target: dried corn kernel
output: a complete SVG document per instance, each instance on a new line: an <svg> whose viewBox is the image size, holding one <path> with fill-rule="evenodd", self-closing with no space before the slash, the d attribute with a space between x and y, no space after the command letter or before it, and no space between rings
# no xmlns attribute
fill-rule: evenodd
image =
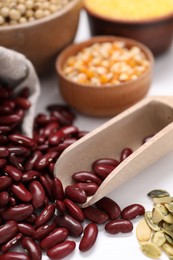
<svg viewBox="0 0 173 260"><path fill-rule="evenodd" d="M172 14L173 10L173 1L171 0L132 0L134 1L128 0L85 0L85 6L90 10L97 14L111 18L116 19L124 19L137 20L155 18L162 16L169 15L167 14Z"/></svg>
<svg viewBox="0 0 173 260"><path fill-rule="evenodd" d="M118 41L114 42L95 43L89 47L83 49L75 55L69 57L65 63L63 71L67 77L74 81L82 84L93 85L93 84L97 86L101 85L105 85L105 86L114 84L116 85L122 82L126 82L130 80L135 80L148 69L149 63L144 53L137 46L133 46L128 48L126 47L124 42ZM80 74L85 75L85 78L81 78Z"/></svg>

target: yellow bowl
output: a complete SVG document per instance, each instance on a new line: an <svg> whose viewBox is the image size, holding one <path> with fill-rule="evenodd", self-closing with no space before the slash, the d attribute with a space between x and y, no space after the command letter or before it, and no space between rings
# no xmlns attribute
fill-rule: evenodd
<svg viewBox="0 0 173 260"><path fill-rule="evenodd" d="M124 18L124 19L115 18L111 18L100 14L98 11L94 11L90 9L84 1L84 7L87 13L91 33L93 36L102 35L112 35L130 38L140 42L147 46L152 51L155 56L160 54L168 50L172 43L173 35L173 12L167 15L164 15L159 17L146 19L136 20Z"/></svg>
<svg viewBox="0 0 173 260"><path fill-rule="evenodd" d="M136 41L130 39L119 37L104 36L102 37L94 37L84 42L78 44L74 44L66 48L59 56L56 61L56 68L58 79L60 91L64 99L68 104L79 112L87 115L103 117L104 116L113 116L119 113L135 103L144 97L147 93L149 89L151 82L152 78L153 56L150 50L142 44ZM71 80L65 75L63 71L63 67L68 57L77 54L81 50L86 47L90 46L95 43L108 42L113 42L116 41L124 41L127 47L136 46L140 48L143 52L149 61L149 66L147 70L140 76L136 80L132 80L127 82L116 85L103 86L86 85L77 83Z"/></svg>
<svg viewBox="0 0 173 260"><path fill-rule="evenodd" d="M38 73L42 74L48 71L52 68L58 53L65 47L69 44L73 42L77 30L79 19L79 15L81 7L81 0L72 0L60 10L55 13L48 16L44 18L31 22L27 22L22 24L2 26L0 28L0 45L17 51L24 54L31 61L35 67Z"/></svg>

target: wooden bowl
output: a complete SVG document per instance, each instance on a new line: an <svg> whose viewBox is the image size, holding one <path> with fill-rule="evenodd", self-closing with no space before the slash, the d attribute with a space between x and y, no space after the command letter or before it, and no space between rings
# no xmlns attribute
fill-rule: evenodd
<svg viewBox="0 0 173 260"><path fill-rule="evenodd" d="M62 9L51 15L46 17L32 22L28 22L24 24L15 25L11 25L0 27L0 45L17 51L22 53L32 62L36 69L39 74L42 74L50 70L50 68L54 68L54 63L58 53L65 47L72 42L75 36L78 27L79 15L81 7L81 0L72 0Z"/></svg>
<svg viewBox="0 0 173 260"><path fill-rule="evenodd" d="M146 45L152 51L155 56L160 54L168 50L172 42L173 34L173 13L170 15L166 15L159 18L143 20L125 20L113 19L101 15L92 11L85 6L84 6L87 13L91 34L94 36L97 35L112 35L126 37L136 40Z"/></svg>
<svg viewBox="0 0 173 260"><path fill-rule="evenodd" d="M101 37L94 37L87 41L78 44L74 44L66 48L59 56L56 61L56 70L57 72L60 91L64 99L68 104L79 112L86 115L103 117L104 116L113 116L119 113L132 105L143 98L147 93L149 89L151 82L152 78L153 56L150 50L142 44L134 40L120 37L108 36L103 36ZM63 72L63 68L64 64L68 57L76 54L82 49L91 45L95 43L108 42L113 42L116 41L124 41L126 44L126 46L138 46L144 53L149 61L149 67L138 79L129 81L125 83L120 83L119 85L101 86L95 86L80 84L70 80Z"/></svg>

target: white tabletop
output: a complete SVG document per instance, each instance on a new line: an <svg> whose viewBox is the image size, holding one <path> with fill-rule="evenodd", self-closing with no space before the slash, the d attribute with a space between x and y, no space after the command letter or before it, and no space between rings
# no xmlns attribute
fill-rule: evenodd
<svg viewBox="0 0 173 260"><path fill-rule="evenodd" d="M113 199L119 204L121 208L133 203L141 203L148 211L153 207L152 203L147 197L147 193L152 190L157 188L162 189L166 189L173 196L173 152L170 153L150 167L140 173L127 183L108 195L109 197ZM134 231L128 234L110 235L104 231L104 225L99 225L99 230L100 230L96 244L91 250L85 253L79 252L78 247L79 239L75 240L77 243L76 250L69 256L65 259L85 260L83 259L97 259L118 260L122 259L137 260L143 260L147 259L140 251L138 243L136 239L135 232L136 225L140 219L133 220L134 226ZM155 60L153 82L148 95L173 95L173 44L169 51L159 57ZM62 103L64 102L58 90L57 80L55 75L42 79L41 78L42 90L41 97L39 101L37 112L43 111L47 104L54 103ZM91 130L95 128L108 120L105 118L100 119L98 118L93 118L77 114L77 118L75 124L82 130ZM90 36L87 18L83 10L81 14L79 26L75 41L78 42L88 39ZM160 259L163 260L169 258L163 253ZM43 259L48 259L46 255Z"/></svg>

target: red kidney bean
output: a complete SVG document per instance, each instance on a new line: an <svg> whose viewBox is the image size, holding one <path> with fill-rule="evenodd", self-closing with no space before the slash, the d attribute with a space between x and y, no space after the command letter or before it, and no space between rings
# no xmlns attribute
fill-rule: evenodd
<svg viewBox="0 0 173 260"><path fill-rule="evenodd" d="M63 200L64 198L64 192L62 184L60 180L61 179L55 178L53 182L52 189L53 195L55 200Z"/></svg>
<svg viewBox="0 0 173 260"><path fill-rule="evenodd" d="M123 233L127 233L132 231L133 229L133 225L129 220L121 219L115 219L117 220L112 220L108 222L105 226L105 230L109 233L112 234L116 234L120 232Z"/></svg>
<svg viewBox="0 0 173 260"><path fill-rule="evenodd" d="M132 204L128 206L123 209L121 213L122 218L130 220L136 218L137 216L144 215L145 211L145 209L142 205L138 204Z"/></svg>
<svg viewBox="0 0 173 260"><path fill-rule="evenodd" d="M19 223L18 222L18 226L19 232L23 234L24 235L33 237L35 232L35 228L31 225L27 223L23 222Z"/></svg>
<svg viewBox="0 0 173 260"><path fill-rule="evenodd" d="M91 221L96 223L101 224L105 222L109 219L109 216L104 212L97 208L93 206L90 206L85 208L84 207L83 212L85 217Z"/></svg>
<svg viewBox="0 0 173 260"><path fill-rule="evenodd" d="M70 145L68 144L61 143L57 146L56 146L49 148L49 151L54 151L58 152L59 155Z"/></svg>
<svg viewBox="0 0 173 260"><path fill-rule="evenodd" d="M37 217L38 216L34 213L33 212L30 216L25 219L26 222L30 224L35 224Z"/></svg>
<svg viewBox="0 0 173 260"><path fill-rule="evenodd" d="M0 125L12 125L14 123L19 123L21 120L21 116L20 116L16 114L12 114L8 115L0 116Z"/></svg>
<svg viewBox="0 0 173 260"><path fill-rule="evenodd" d="M29 157L24 165L24 167L26 170L27 171L33 170L35 164L37 160L41 158L42 154L40 151L34 151L30 157Z"/></svg>
<svg viewBox="0 0 173 260"><path fill-rule="evenodd" d="M47 250L54 246L54 245L59 244L65 241L68 236L68 230L65 228L57 228L55 229L40 242L40 246L43 250Z"/></svg>
<svg viewBox="0 0 173 260"><path fill-rule="evenodd" d="M57 131L60 127L59 123L57 122L51 122L47 125L46 125L43 131L43 136L48 137L52 134L56 132L57 132Z"/></svg>
<svg viewBox="0 0 173 260"><path fill-rule="evenodd" d="M97 225L93 223L89 223L85 228L84 230L84 234L80 242L79 246L79 250L83 252L87 251L94 245L98 235L98 229Z"/></svg>
<svg viewBox="0 0 173 260"><path fill-rule="evenodd" d="M0 99L5 99L9 97L10 95L8 90L10 89L4 87L0 87Z"/></svg>
<svg viewBox="0 0 173 260"><path fill-rule="evenodd" d="M32 181L29 185L29 191L31 192L32 196L32 200L31 202L34 208L36 209L42 207L44 205L45 197L45 192L43 188L43 187L40 182L36 181Z"/></svg>
<svg viewBox="0 0 173 260"><path fill-rule="evenodd" d="M103 198L97 202L96 201L96 206L100 209L104 211L108 214L110 219L117 219L121 214L121 210L119 206L116 202L109 198L107 197L105 197Z"/></svg>
<svg viewBox="0 0 173 260"><path fill-rule="evenodd" d="M20 181L22 177L22 172L18 169L15 167L10 165L6 165L4 169L5 172L15 181Z"/></svg>
<svg viewBox="0 0 173 260"><path fill-rule="evenodd" d="M92 167L94 171L96 165L101 165L99 164L103 165L101 164L111 165L115 167L116 167L120 164L119 163L117 160L110 158L100 158L102 159L98 159L93 162Z"/></svg>
<svg viewBox="0 0 173 260"><path fill-rule="evenodd" d="M11 187L11 191L17 199L18 199L24 202L28 202L32 200L32 196L31 194L25 187L22 183L17 183L19 184L12 184Z"/></svg>
<svg viewBox="0 0 173 260"><path fill-rule="evenodd" d="M44 175L43 175L41 176L40 177L40 181L46 193L51 200L53 199L52 188L52 186Z"/></svg>
<svg viewBox="0 0 173 260"><path fill-rule="evenodd" d="M71 145L72 144L77 141L77 138L67 138L62 142L65 144Z"/></svg>
<svg viewBox="0 0 173 260"><path fill-rule="evenodd" d="M7 148L5 147L0 147L0 157L3 158L7 157L9 154L9 152Z"/></svg>
<svg viewBox="0 0 173 260"><path fill-rule="evenodd" d="M1 170L4 166L5 168L5 166L7 162L7 160L5 159L0 159L0 168Z"/></svg>
<svg viewBox="0 0 173 260"><path fill-rule="evenodd" d="M35 223L36 228L37 227L41 226L45 224L51 219L54 214L55 210L55 206L54 204L50 204L46 206L40 214L39 214Z"/></svg>
<svg viewBox="0 0 173 260"><path fill-rule="evenodd" d="M81 222L85 221L84 220L84 216L83 212L79 206L77 205L72 201L68 199L65 199L64 202L66 208L71 216L77 220Z"/></svg>
<svg viewBox="0 0 173 260"><path fill-rule="evenodd" d="M10 154L8 158L10 164L16 168L20 171L23 172L24 170L24 168L19 160L19 158L17 158L14 154Z"/></svg>
<svg viewBox="0 0 173 260"><path fill-rule="evenodd" d="M9 132L10 132L11 128L8 126L0 126L0 134L5 134Z"/></svg>
<svg viewBox="0 0 173 260"><path fill-rule="evenodd" d="M34 235L33 238L37 240L40 240L47 236L52 231L56 228L56 224L54 221L53 223L47 224L42 226L37 229L36 230Z"/></svg>
<svg viewBox="0 0 173 260"><path fill-rule="evenodd" d="M24 87L26 88L21 89L19 93L18 92L18 96L25 98L29 98L30 94L30 91L28 87Z"/></svg>
<svg viewBox="0 0 173 260"><path fill-rule="evenodd" d="M23 236L22 233L18 233L17 235L7 242L1 247L1 251L5 253L5 252L9 251L10 248L11 250L11 247L18 245L22 239Z"/></svg>
<svg viewBox="0 0 173 260"><path fill-rule="evenodd" d="M6 176L0 176L0 191L3 190L7 189L11 184L12 183L12 179L10 177Z"/></svg>
<svg viewBox="0 0 173 260"><path fill-rule="evenodd" d="M98 185L95 183L76 183L78 184L74 184L74 186L79 188L85 191L85 192L87 196L91 196L94 195L98 188Z"/></svg>
<svg viewBox="0 0 173 260"><path fill-rule="evenodd" d="M0 115L5 115L9 114L13 112L13 110L10 106L6 105L0 105Z"/></svg>
<svg viewBox="0 0 173 260"><path fill-rule="evenodd" d="M11 146L13 147L8 147L9 154L10 153L12 153L17 156L25 156L23 157L28 156L30 155L30 149L29 151L26 147L20 146Z"/></svg>
<svg viewBox="0 0 173 260"><path fill-rule="evenodd" d="M96 166L95 164L94 170L95 172L100 178L105 179L115 168L115 166L107 164L97 164Z"/></svg>
<svg viewBox="0 0 173 260"><path fill-rule="evenodd" d="M65 189L65 193L66 197L70 199L74 202L78 203L82 203L81 204L86 202L87 198L87 196L84 190L80 189L81 188L76 187L73 185L68 185Z"/></svg>
<svg viewBox="0 0 173 260"><path fill-rule="evenodd" d="M0 256L0 260L30 260L29 256L23 253L17 252L8 252L6 253L5 253L1 255Z"/></svg>
<svg viewBox="0 0 173 260"><path fill-rule="evenodd" d="M58 131L50 135L50 137L48 139L49 144L53 146L55 146L59 144L59 142L60 144L62 140L64 136L64 135L61 130Z"/></svg>
<svg viewBox="0 0 173 260"><path fill-rule="evenodd" d="M49 152L45 154L40 158L36 161L35 166L36 169L41 170L45 169L53 160L57 158L58 154L57 152L53 151L51 152Z"/></svg>
<svg viewBox="0 0 173 260"><path fill-rule="evenodd" d="M48 197L46 195L45 198L44 205L42 205L46 207L48 205L49 201Z"/></svg>
<svg viewBox="0 0 173 260"><path fill-rule="evenodd" d="M17 106L16 105L14 101L10 99L7 99L2 102L2 106L8 106L11 110L15 110L13 109Z"/></svg>
<svg viewBox="0 0 173 260"><path fill-rule="evenodd" d="M34 149L36 146L36 142L32 139L28 137L24 136L20 134L12 134L8 136L8 139L12 141L12 142L20 145L24 145L22 146L29 148L27 147Z"/></svg>
<svg viewBox="0 0 173 260"><path fill-rule="evenodd" d="M48 115L42 114L40 113L40 115L39 113L35 119L35 123L40 126L44 126L49 123L55 121L57 121L56 117L55 119L54 117L54 121L52 117L51 119Z"/></svg>
<svg viewBox="0 0 173 260"><path fill-rule="evenodd" d="M121 161L125 160L128 156L132 154L133 152L131 148L125 148L121 151L120 160Z"/></svg>
<svg viewBox="0 0 173 260"><path fill-rule="evenodd" d="M31 171L24 172L22 176L22 182L30 182L34 180L39 178L40 176L40 172L33 170L29 170Z"/></svg>
<svg viewBox="0 0 173 260"><path fill-rule="evenodd" d="M5 191L1 191L3 192L0 192L0 207L4 207L5 206L9 203L10 199L9 193Z"/></svg>
<svg viewBox="0 0 173 260"><path fill-rule="evenodd" d="M87 171L79 171L81 172L77 172L72 175L73 180L79 182L88 182L86 183L92 182L98 184L96 185L100 185L102 182L102 181L98 176L91 172Z"/></svg>
<svg viewBox="0 0 173 260"><path fill-rule="evenodd" d="M10 207L1 213L2 218L5 220L14 220L18 222L24 220L32 214L33 210L33 206L30 204L19 204L19 205L12 207Z"/></svg>
<svg viewBox="0 0 173 260"><path fill-rule="evenodd" d="M12 196L11 196L9 201L9 205L12 206L16 206L17 202L16 203L16 198Z"/></svg>
<svg viewBox="0 0 173 260"><path fill-rule="evenodd" d="M31 102L27 99L23 97L15 97L14 100L15 104L21 108L23 109L27 109L31 106Z"/></svg>
<svg viewBox="0 0 173 260"><path fill-rule="evenodd" d="M42 256L42 253L40 247L32 238L28 237L24 237L22 240L22 246L26 251L27 249L27 251L29 255L32 260L41 260Z"/></svg>
<svg viewBox="0 0 173 260"><path fill-rule="evenodd" d="M78 139L82 138L83 137L90 132L88 131L79 131L78 134Z"/></svg>
<svg viewBox="0 0 173 260"><path fill-rule="evenodd" d="M66 210L64 202L63 202L60 200L56 200L55 202L55 206L57 209L59 214L62 215L64 214Z"/></svg>
<svg viewBox="0 0 173 260"><path fill-rule="evenodd" d="M16 235L18 231L18 226L16 221L10 220L12 221L7 221L5 224L0 226L0 244L4 243L8 241Z"/></svg>
<svg viewBox="0 0 173 260"><path fill-rule="evenodd" d="M69 125L71 126L66 126L62 127L60 131L62 132L63 136L68 137L66 136L71 136L77 134L79 130L78 129L78 128L73 125Z"/></svg>
<svg viewBox="0 0 173 260"><path fill-rule="evenodd" d="M0 135L0 145L6 145L8 142L8 140L6 136L2 135Z"/></svg>
<svg viewBox="0 0 173 260"><path fill-rule="evenodd" d="M54 246L47 251L47 254L50 259L55 260L61 259L65 257L71 253L72 253L72 252L75 248L76 247L76 243L73 241L67 240L59 244Z"/></svg>
<svg viewBox="0 0 173 260"><path fill-rule="evenodd" d="M56 223L58 227L62 227L67 228L67 231L68 229L70 235L74 237L78 237L82 234L83 230L83 228L80 222L73 218L72 216L68 215L60 215L62 216L57 216L55 219L55 223Z"/></svg>
<svg viewBox="0 0 173 260"><path fill-rule="evenodd" d="M62 125L71 125L73 120L73 119L70 115L70 117L66 115L61 115L63 114L58 111L52 111L51 116L54 116L52 117L56 118L57 121Z"/></svg>

